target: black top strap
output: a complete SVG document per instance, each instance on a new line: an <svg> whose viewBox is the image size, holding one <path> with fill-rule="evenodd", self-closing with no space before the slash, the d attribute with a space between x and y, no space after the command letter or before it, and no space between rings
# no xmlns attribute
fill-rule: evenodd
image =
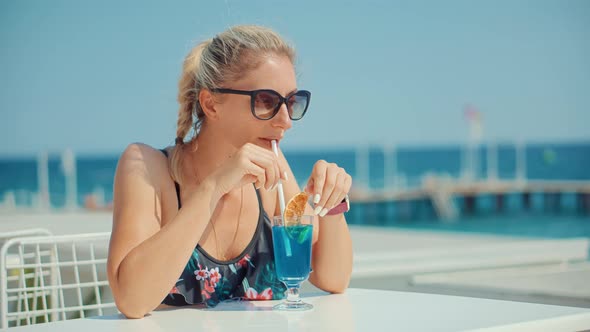
<svg viewBox="0 0 590 332"><path fill-rule="evenodd" d="M175 190L176 190L178 209L182 208L181 207L180 192L180 189L179 184L175 181L174 180ZM168 154L167 150L163 149L160 149L160 150L168 159Z"/></svg>

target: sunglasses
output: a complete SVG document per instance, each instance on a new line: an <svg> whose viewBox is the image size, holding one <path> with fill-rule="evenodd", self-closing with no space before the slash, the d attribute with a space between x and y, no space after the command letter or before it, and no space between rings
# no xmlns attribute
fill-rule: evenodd
<svg viewBox="0 0 590 332"><path fill-rule="evenodd" d="M277 114L283 103L287 106L289 116L291 120L300 120L305 114L309 105L311 94L309 91L303 90L299 90L284 97L274 90L266 89L247 91L222 88L212 89L213 92L218 93L243 95L247 95L251 97L251 112L257 119L264 120L269 120Z"/></svg>

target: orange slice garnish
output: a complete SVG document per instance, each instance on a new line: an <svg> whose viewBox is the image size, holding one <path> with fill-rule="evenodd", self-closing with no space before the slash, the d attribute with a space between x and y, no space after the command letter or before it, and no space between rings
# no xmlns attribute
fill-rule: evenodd
<svg viewBox="0 0 590 332"><path fill-rule="evenodd" d="M301 217L304 213L305 209L309 196L306 192L300 192L290 199L288 203L286 204L283 218L285 227L296 224L300 222Z"/></svg>

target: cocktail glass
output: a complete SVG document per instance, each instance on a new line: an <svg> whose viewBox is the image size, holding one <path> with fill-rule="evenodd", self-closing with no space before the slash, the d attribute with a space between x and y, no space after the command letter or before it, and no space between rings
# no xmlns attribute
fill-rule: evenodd
<svg viewBox="0 0 590 332"><path fill-rule="evenodd" d="M312 305L301 300L299 293L301 283L308 279L311 268L311 249L313 229L313 216L309 215L304 215L293 220L289 220L286 224L282 216L277 216L273 217L272 229L274 250L274 258L278 279L286 285L287 289L285 301L275 306L274 310L290 310L299 311L313 309Z"/></svg>

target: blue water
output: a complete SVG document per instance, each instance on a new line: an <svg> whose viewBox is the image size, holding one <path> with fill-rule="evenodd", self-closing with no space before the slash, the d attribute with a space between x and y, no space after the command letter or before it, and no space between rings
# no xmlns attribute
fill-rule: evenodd
<svg viewBox="0 0 590 332"><path fill-rule="evenodd" d="M590 142L563 144L545 144L527 145L526 150L526 174L529 179L555 179L590 180ZM418 184L425 173L444 173L454 176L459 176L461 169L461 146L450 147L425 147L415 148L401 147L397 149L397 171L407 179L409 185ZM91 156L78 156L77 162L78 200L81 205L85 196L98 188L104 190L106 202L112 201L112 186L118 155L97 157ZM0 199L7 190L16 192L17 205L29 205L31 201L30 192L37 192L37 167L35 158L0 158ZM336 163L345 168L356 180L361 179L357 174L354 149L299 151L285 151L286 156L299 183L302 184L306 182L316 161L322 159ZM49 159L50 194L52 206L59 207L65 205L65 180L58 155ZM379 148L371 148L369 152L369 187L381 189L384 185L384 155ZM510 179L515 177L515 148L511 145L498 145L498 173L500 178ZM486 175L487 155L483 147L480 151L480 165L478 174L481 178Z"/></svg>
<svg viewBox="0 0 590 332"><path fill-rule="evenodd" d="M526 174L529 179L555 179L590 180L590 142L563 144L542 144L528 145L525 150L526 160ZM462 147L457 146L446 147L423 147L417 148L401 147L397 148L397 172L408 179L408 185L415 185L419 183L421 176L427 173L444 173L457 178L461 172ZM355 150L344 150L302 151L286 151L285 154L299 182L305 181L309 176L314 162L321 159L336 163L345 168L354 178L358 179L355 158ZM498 176L502 179L513 179L516 175L516 151L513 145L499 145L497 149L498 153ZM374 188L380 188L384 186L384 155L381 149L371 148L369 152L370 165L369 187ZM487 154L485 148L480 148L479 153L479 166L476 176L485 177L487 170Z"/></svg>
<svg viewBox="0 0 590 332"><path fill-rule="evenodd" d="M311 251L312 231L313 225L296 225L294 226L273 226L272 230L273 234L273 239L275 260L275 264L278 278L289 287L295 287L308 278L310 271Z"/></svg>
<svg viewBox="0 0 590 332"><path fill-rule="evenodd" d="M432 208L428 202L416 202L412 205L400 204L383 208L372 206L352 206L352 211L347 216L348 223L365 225L505 234L555 237L590 236L588 215L580 216L575 193L566 193L560 198L559 208L549 209L545 206L543 193L533 193L530 210L526 211L522 208L521 198L516 194L506 196L506 212L498 215L494 210L493 197L483 195L476 198L476 213L451 224L437 221ZM526 174L529 179L549 179L590 180L590 142L531 144L526 146ZM422 176L427 173L444 173L453 176L461 175L461 146L431 147L400 147L396 151L398 177L402 175L410 186L419 184ZM0 201L7 191L15 192L17 206L30 206L32 202L32 193L37 191L37 167L35 158L0 158ZM100 157L79 155L77 161L78 204L82 205L85 196L98 189L104 191L106 202L111 202L113 181L118 155ZM361 179L356 170L355 149L329 149L309 151L297 150L284 150L285 154L299 183L304 185L315 162L320 159L336 163L345 168L356 180ZM50 157L49 164L50 191L51 205L59 208L65 205L65 180L58 155ZM384 155L377 146L369 149L369 174L368 185L372 188L382 188L385 182ZM501 179L513 179L516 174L516 154L514 145L498 145L498 174ZM484 178L487 171L486 151L483 147L479 152L480 160L477 175ZM460 210L464 203L461 198L456 198L456 204Z"/></svg>
<svg viewBox="0 0 590 332"><path fill-rule="evenodd" d="M531 193L530 206L526 207L520 193L513 193L505 196L504 208L498 212L495 206L494 196L484 194L475 197L474 211L469 216L464 212L464 197L456 197L454 201L458 210L463 212L459 218L455 220L442 221L437 218L434 208L429 200L406 201L383 203L370 203L366 204L352 203L351 210L346 215L349 224L424 230L461 232L532 237L555 238L590 237L590 210L581 208L576 193L562 193L558 199L554 196L549 197L544 193Z"/></svg>

